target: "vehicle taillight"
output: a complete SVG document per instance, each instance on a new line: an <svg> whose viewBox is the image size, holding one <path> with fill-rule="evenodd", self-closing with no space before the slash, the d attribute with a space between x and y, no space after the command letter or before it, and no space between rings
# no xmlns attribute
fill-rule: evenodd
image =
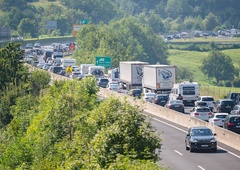
<svg viewBox="0 0 240 170"><path fill-rule="evenodd" d="M169 106L170 110L172 107L170 104Z"/></svg>
<svg viewBox="0 0 240 170"><path fill-rule="evenodd" d="M226 125L230 126L234 126L234 124L230 122Z"/></svg>
<svg viewBox="0 0 240 170"><path fill-rule="evenodd" d="M158 103L158 100L155 100L156 103Z"/></svg>
<svg viewBox="0 0 240 170"><path fill-rule="evenodd" d="M195 112L194 115L199 115L199 113Z"/></svg>
<svg viewBox="0 0 240 170"><path fill-rule="evenodd" d="M209 112L208 114L209 116L212 115L212 112Z"/></svg>
<svg viewBox="0 0 240 170"><path fill-rule="evenodd" d="M110 87L109 90L112 90Z"/></svg>
<svg viewBox="0 0 240 170"><path fill-rule="evenodd" d="M219 119L214 119L214 121L219 121Z"/></svg>

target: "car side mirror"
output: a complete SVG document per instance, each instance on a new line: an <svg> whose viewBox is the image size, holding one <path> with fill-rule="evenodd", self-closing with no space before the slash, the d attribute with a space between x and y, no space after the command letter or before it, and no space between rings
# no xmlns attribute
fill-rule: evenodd
<svg viewBox="0 0 240 170"><path fill-rule="evenodd" d="M187 136L190 136L190 134L187 134Z"/></svg>
<svg viewBox="0 0 240 170"><path fill-rule="evenodd" d="M215 133L212 135L217 136L217 134Z"/></svg>

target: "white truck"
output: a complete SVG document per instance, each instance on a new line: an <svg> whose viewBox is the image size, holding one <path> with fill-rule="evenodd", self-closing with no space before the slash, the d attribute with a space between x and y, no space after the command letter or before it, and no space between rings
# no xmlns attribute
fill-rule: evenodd
<svg viewBox="0 0 240 170"><path fill-rule="evenodd" d="M113 68L115 69L108 70L108 78L110 82L119 82L119 68Z"/></svg>
<svg viewBox="0 0 240 170"><path fill-rule="evenodd" d="M168 65L144 65L143 68L143 73L142 86L145 92L150 90L151 91L155 93L170 93L173 86L176 82L176 66Z"/></svg>
<svg viewBox="0 0 240 170"><path fill-rule="evenodd" d="M89 66L88 71L88 75L91 75L96 77L97 78L104 78L104 69L106 69L102 66Z"/></svg>
<svg viewBox="0 0 240 170"><path fill-rule="evenodd" d="M75 59L61 59L61 64L62 62L61 67L62 65L63 69L65 69L69 66L73 67L74 65L75 67L76 61Z"/></svg>
<svg viewBox="0 0 240 170"><path fill-rule="evenodd" d="M88 75L89 71L89 69L87 69L91 66L94 66L94 64L81 64L80 67L80 73L83 75Z"/></svg>
<svg viewBox="0 0 240 170"><path fill-rule="evenodd" d="M121 63L120 61L119 68L120 74L119 79L119 83L121 88L129 90L132 89L142 89L142 83L143 71L142 69L144 65L148 65L148 62L134 61L122 61Z"/></svg>
<svg viewBox="0 0 240 170"><path fill-rule="evenodd" d="M196 82L181 82L183 83L178 83L174 84L174 85L169 96L169 99L174 100L176 100L178 98L179 94L183 97L182 98L184 105L194 105L195 101L198 99L199 95L199 84Z"/></svg>

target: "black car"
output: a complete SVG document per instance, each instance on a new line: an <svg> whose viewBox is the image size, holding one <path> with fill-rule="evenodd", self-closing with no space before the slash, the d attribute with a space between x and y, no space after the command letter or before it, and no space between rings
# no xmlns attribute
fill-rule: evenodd
<svg viewBox="0 0 240 170"><path fill-rule="evenodd" d="M223 128L226 129L227 129L234 132L239 133L240 133L240 114L229 114L225 119L223 124Z"/></svg>
<svg viewBox="0 0 240 170"><path fill-rule="evenodd" d="M60 74L62 72L63 68L60 66L51 66L49 69L49 71L56 74Z"/></svg>
<svg viewBox="0 0 240 170"><path fill-rule="evenodd" d="M233 100L229 99L221 99L217 100L214 104L213 108L213 112L222 113L230 113L233 108L235 104L234 104Z"/></svg>
<svg viewBox="0 0 240 170"><path fill-rule="evenodd" d="M216 135L217 134L213 134L211 130L207 127L203 127L199 126L200 127L193 127L189 128L188 133L186 136L185 140L185 144L186 150L190 150L190 152L192 152L198 150L212 150L213 152L217 152L217 141L215 137Z"/></svg>
<svg viewBox="0 0 240 170"><path fill-rule="evenodd" d="M28 43L25 48L26 49L33 49L33 45L30 43Z"/></svg>
<svg viewBox="0 0 240 170"><path fill-rule="evenodd" d="M106 88L109 81L108 78L98 78L97 81L97 85L103 88Z"/></svg>
<svg viewBox="0 0 240 170"><path fill-rule="evenodd" d="M48 59L52 59L53 50L45 50L43 54L43 58L45 61L46 63Z"/></svg>
<svg viewBox="0 0 240 170"><path fill-rule="evenodd" d="M161 106L165 106L169 98L168 94L157 94L154 99L154 103Z"/></svg>
<svg viewBox="0 0 240 170"><path fill-rule="evenodd" d="M168 101L165 106L165 107L179 112L184 113L185 113L185 110L184 105L182 101L183 100L168 100Z"/></svg>
<svg viewBox="0 0 240 170"><path fill-rule="evenodd" d="M140 89L132 89L128 92L130 96L136 97L140 99L142 94L142 90Z"/></svg>

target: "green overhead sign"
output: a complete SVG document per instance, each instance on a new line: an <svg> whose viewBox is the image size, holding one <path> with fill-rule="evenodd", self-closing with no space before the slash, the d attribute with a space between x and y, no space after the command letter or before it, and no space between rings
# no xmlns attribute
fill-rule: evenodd
<svg viewBox="0 0 240 170"><path fill-rule="evenodd" d="M111 57L105 56L97 56L96 59L96 66L104 66L106 68L110 68L112 63Z"/></svg>

